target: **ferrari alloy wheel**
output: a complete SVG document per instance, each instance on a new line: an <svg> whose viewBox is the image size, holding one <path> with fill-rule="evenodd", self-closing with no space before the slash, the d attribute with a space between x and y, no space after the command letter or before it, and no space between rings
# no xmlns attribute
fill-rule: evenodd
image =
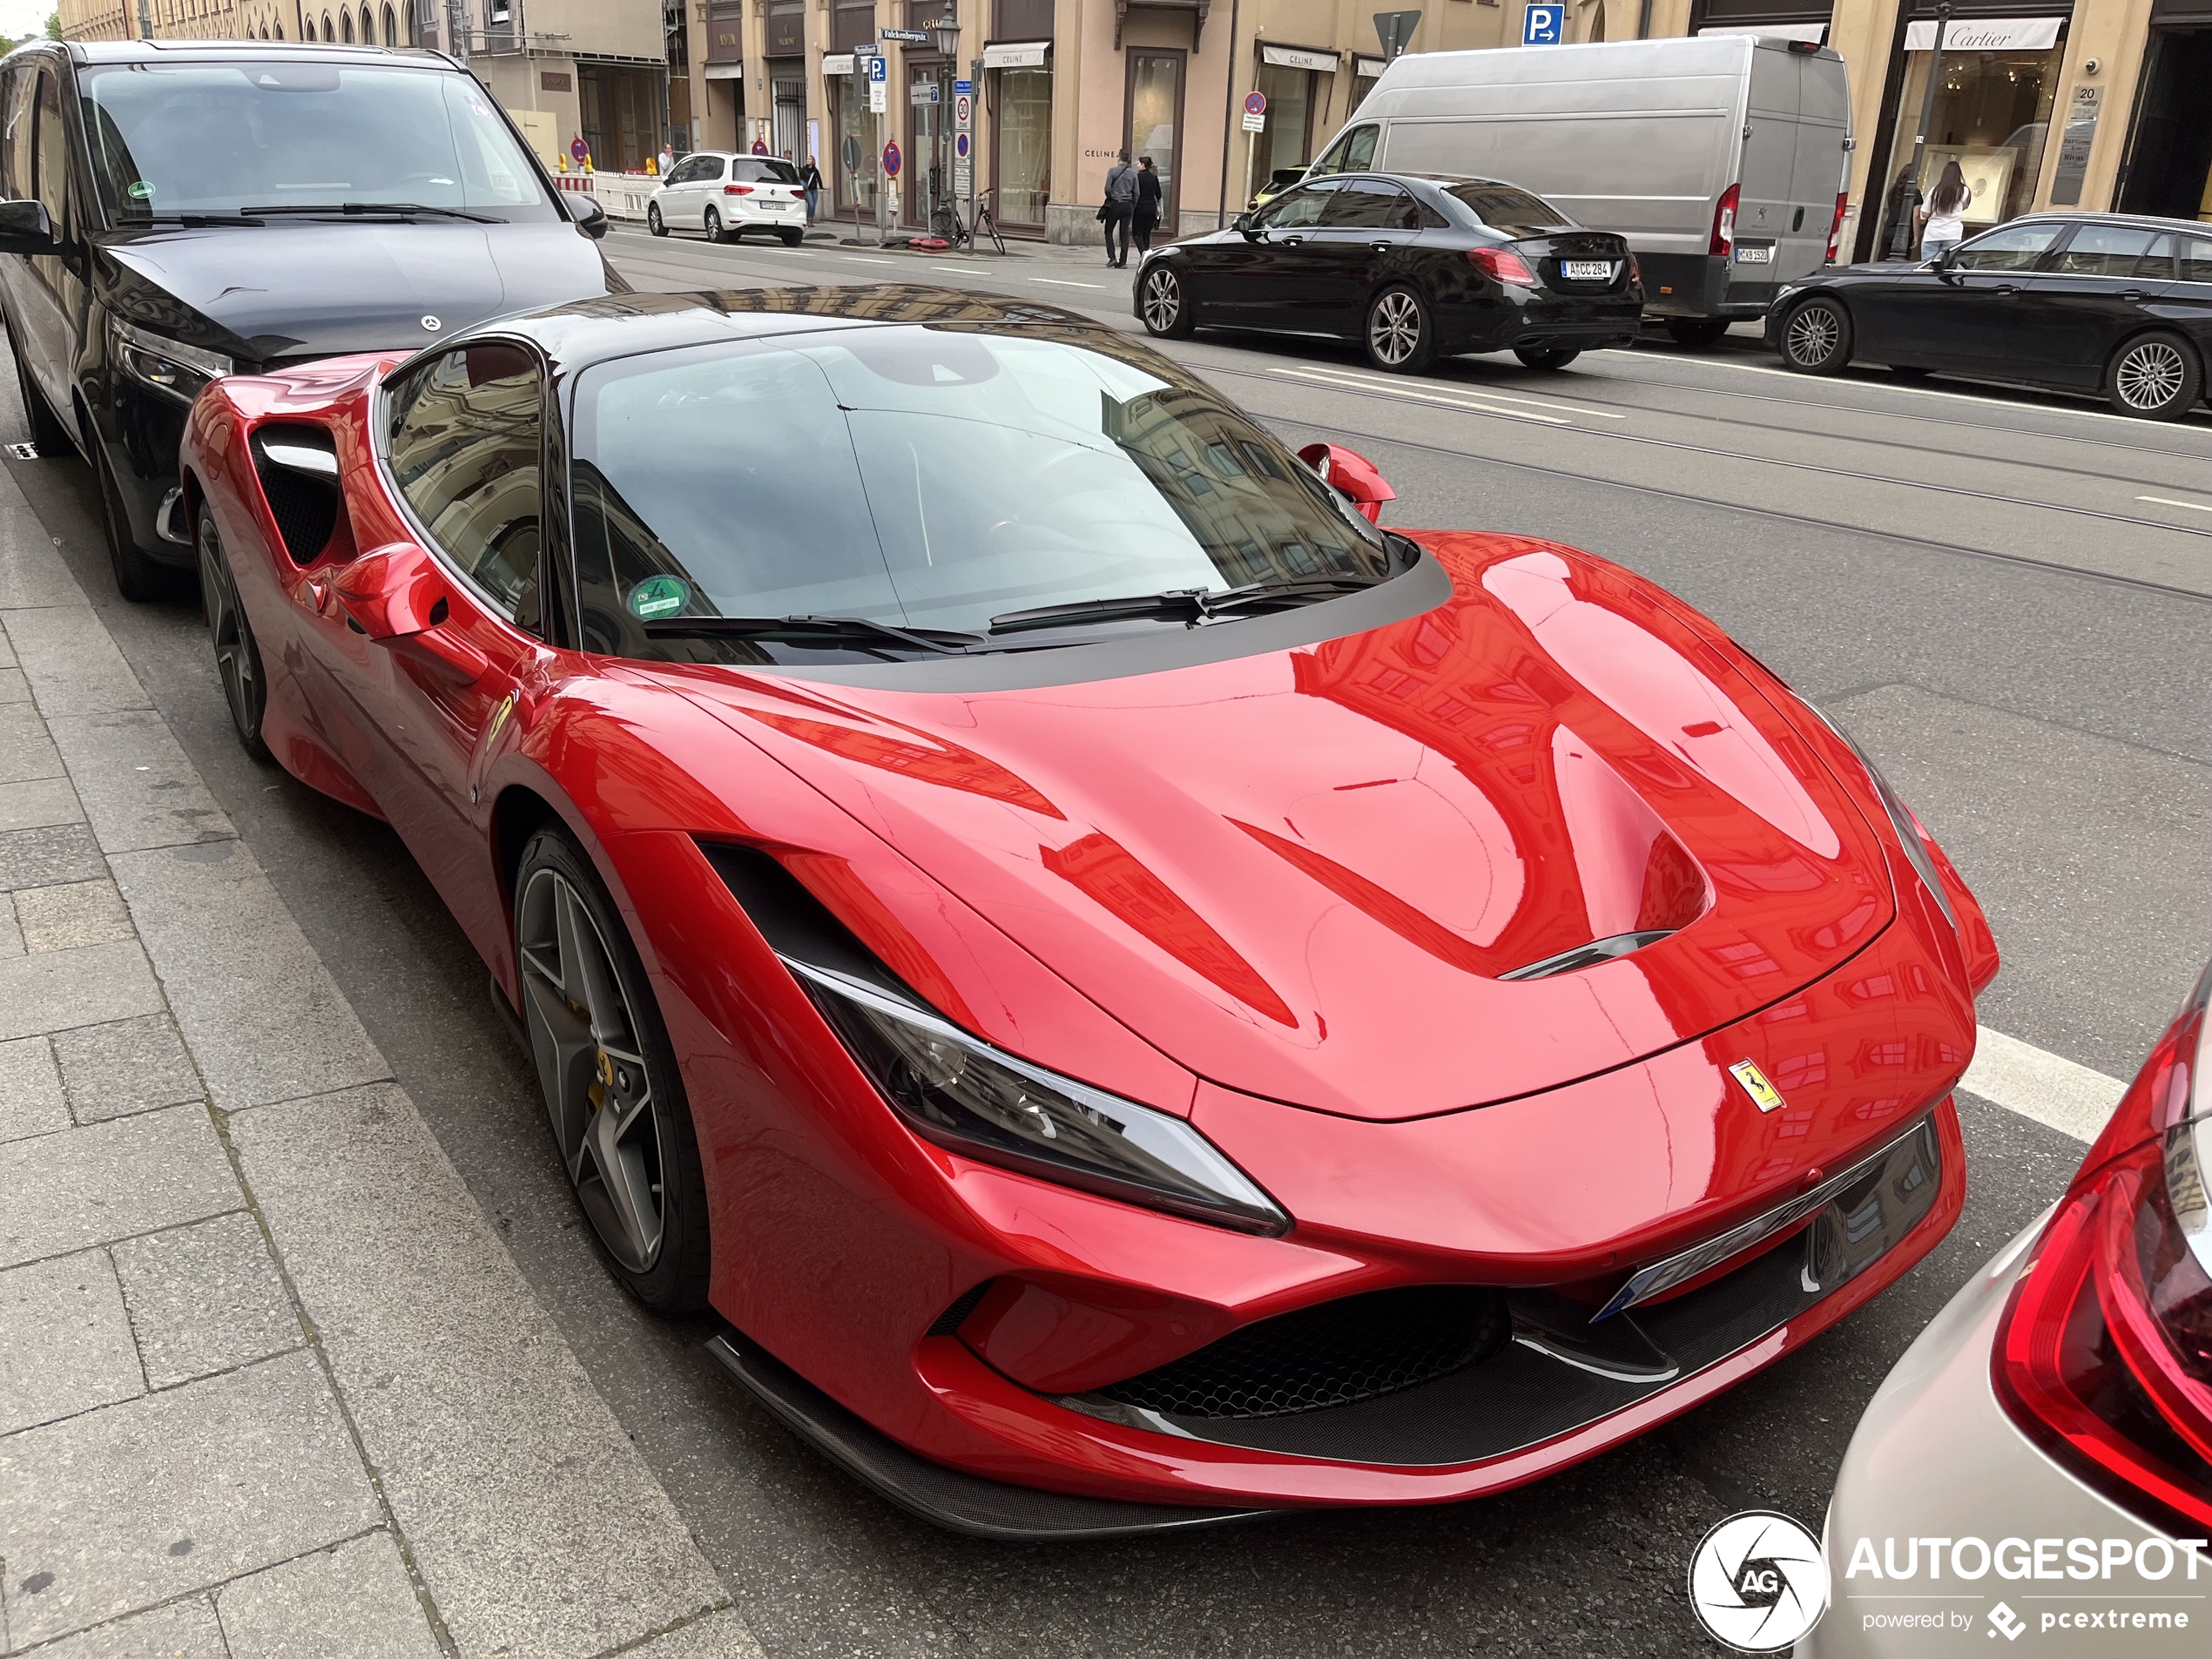
<svg viewBox="0 0 2212 1659"><path fill-rule="evenodd" d="M1420 373L1428 368L1436 354L1427 307L1415 291L1403 287L1386 290L1370 304L1365 340L1371 360L1379 368L1395 373Z"/></svg>
<svg viewBox="0 0 2212 1659"><path fill-rule="evenodd" d="M724 227L719 213L715 208L710 206L705 211L704 226L705 239L711 243L718 243L724 240Z"/></svg>
<svg viewBox="0 0 2212 1659"><path fill-rule="evenodd" d="M1157 261L1140 273L1142 320L1150 333L1157 336L1178 339L1189 338L1195 329L1195 316L1188 302L1181 277L1170 265Z"/></svg>
<svg viewBox="0 0 2212 1659"><path fill-rule="evenodd" d="M203 608L219 679L239 742L255 759L267 759L270 755L261 732L267 690L256 637L238 593L235 579L212 513L203 508L199 516L196 539Z"/></svg>
<svg viewBox="0 0 2212 1659"><path fill-rule="evenodd" d="M656 237L665 237L668 232L658 203L651 203L648 207L647 217L648 228L651 234Z"/></svg>
<svg viewBox="0 0 2212 1659"><path fill-rule="evenodd" d="M1787 366L1798 372L1818 374L1838 374L1851 361L1851 320L1838 301L1817 296L1795 307L1782 327L1781 352Z"/></svg>
<svg viewBox="0 0 2212 1659"><path fill-rule="evenodd" d="M550 827L536 832L525 849L516 888L516 957L525 1026L555 1141L571 1185L619 1279L645 1305L664 1313L692 1311L704 1305L709 1264L704 1182L683 1086L641 962L596 872L563 832Z"/></svg>
<svg viewBox="0 0 2212 1659"><path fill-rule="evenodd" d="M2127 343L2113 359L2107 371L2105 387L2108 401L2119 413L2148 419L2168 420L2179 417L2195 404L2202 392L2201 370L2187 342L2174 334L2148 334Z"/></svg>
<svg viewBox="0 0 2212 1659"><path fill-rule="evenodd" d="M1577 359L1581 354L1580 347L1555 346L1554 347L1517 348L1514 354L1525 367L1541 369L1556 369L1564 368Z"/></svg>

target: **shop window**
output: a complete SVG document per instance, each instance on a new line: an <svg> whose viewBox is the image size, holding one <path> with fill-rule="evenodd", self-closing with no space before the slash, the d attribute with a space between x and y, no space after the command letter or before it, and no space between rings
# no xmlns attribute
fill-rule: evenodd
<svg viewBox="0 0 2212 1659"><path fill-rule="evenodd" d="M1257 84L1267 99L1265 131L1255 139L1258 151L1255 169L1256 176L1265 177L1276 170L1303 169L1312 158L1311 144L1314 101L1314 71L1264 63L1260 67Z"/></svg>
<svg viewBox="0 0 2212 1659"><path fill-rule="evenodd" d="M1049 69L1021 68L996 71L994 155L995 158L996 217L1009 224L1042 226L1051 196L1050 162L1053 78Z"/></svg>
<svg viewBox="0 0 2212 1659"><path fill-rule="evenodd" d="M1132 160L1140 154L1150 156L1160 179L1162 192L1162 227L1170 235L1178 222L1178 139L1181 125L1184 53L1180 51L1130 51L1128 54L1127 84L1128 144Z"/></svg>
<svg viewBox="0 0 2212 1659"><path fill-rule="evenodd" d="M1961 216L1968 236L2024 213L2033 202L2046 150L2064 46L2054 20L2050 43L1942 54L1934 105L1918 181L1923 205L1951 161L1958 162L1971 195ZM1912 178L1914 138L1934 54L1924 48L1906 51L1886 179L1890 180L1884 248L1908 248L1917 257L1919 227L1903 225L1904 188ZM2037 42L2042 35L2016 29Z"/></svg>

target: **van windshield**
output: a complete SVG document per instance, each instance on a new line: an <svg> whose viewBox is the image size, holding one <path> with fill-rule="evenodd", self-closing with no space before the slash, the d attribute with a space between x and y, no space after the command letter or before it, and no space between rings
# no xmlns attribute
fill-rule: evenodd
<svg viewBox="0 0 2212 1659"><path fill-rule="evenodd" d="M1443 185L1445 192L1470 209L1485 226L1511 237L1533 236L1560 229L1576 228L1575 222L1532 193L1508 185L1484 182Z"/></svg>
<svg viewBox="0 0 2212 1659"><path fill-rule="evenodd" d="M473 78L448 71L395 66L249 61L86 66L78 71L94 178L110 220L123 225L182 213L230 213L251 206L334 206L347 203L402 203L461 210L506 220L552 221L560 217L506 125Z"/></svg>

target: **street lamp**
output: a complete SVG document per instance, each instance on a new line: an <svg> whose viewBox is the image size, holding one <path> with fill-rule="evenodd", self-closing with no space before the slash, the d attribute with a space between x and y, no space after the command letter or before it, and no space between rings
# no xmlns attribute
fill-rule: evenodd
<svg viewBox="0 0 2212 1659"><path fill-rule="evenodd" d="M957 51L961 28L956 17L948 13L928 26L934 35L935 46L940 54L948 60L954 60Z"/></svg>

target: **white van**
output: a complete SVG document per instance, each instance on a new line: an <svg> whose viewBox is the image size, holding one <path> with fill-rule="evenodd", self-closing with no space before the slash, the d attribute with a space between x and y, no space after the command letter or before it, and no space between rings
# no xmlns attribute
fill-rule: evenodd
<svg viewBox="0 0 2212 1659"><path fill-rule="evenodd" d="M1641 266L1649 315L1663 318L1683 344L1710 343L1734 320L1760 317L1778 290L1834 259L1844 208L1851 106L1845 64L1835 51L1807 43L1739 35L1420 54L1397 57L1308 174L1353 171L1460 174L1507 180L1543 197L1587 226L1625 235Z"/></svg>

